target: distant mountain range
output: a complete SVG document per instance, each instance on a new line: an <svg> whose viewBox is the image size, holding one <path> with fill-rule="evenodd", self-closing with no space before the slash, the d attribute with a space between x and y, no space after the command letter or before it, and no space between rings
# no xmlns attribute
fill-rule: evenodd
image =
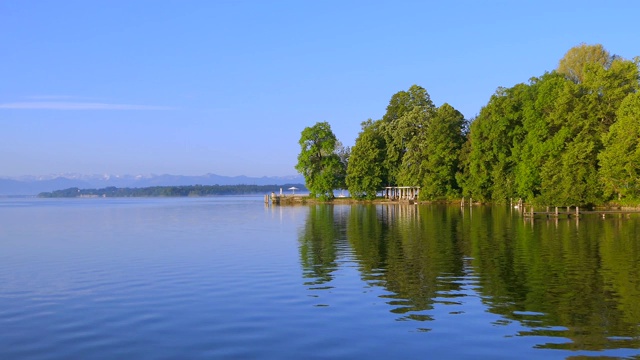
<svg viewBox="0 0 640 360"><path fill-rule="evenodd" d="M304 184L304 177L297 175L278 177L270 177L224 176L213 174L208 174L199 176L165 175L106 175L60 174L55 175L10 177L0 178L0 196L36 195L42 192L48 192L76 187L81 189L102 188L113 186L120 188L124 187L135 188L155 186L218 185L269 185Z"/></svg>

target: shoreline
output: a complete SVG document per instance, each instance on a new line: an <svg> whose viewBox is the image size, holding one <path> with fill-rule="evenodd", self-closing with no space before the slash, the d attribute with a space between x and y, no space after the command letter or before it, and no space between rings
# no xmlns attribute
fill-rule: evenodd
<svg viewBox="0 0 640 360"><path fill-rule="evenodd" d="M478 201L470 203L466 200L463 204L461 200L433 200L429 201L421 200L392 200L380 197L373 200L361 200L348 197L337 197L332 200L327 201L311 198L306 195L273 195L265 195L265 203L280 205L313 204L338 204L342 205L349 204L391 204L426 205L431 204L454 205L458 205L462 207L471 206L498 205L501 203L483 202ZM609 203L590 206L584 206L584 210L588 209L592 211L601 210L615 210L629 212L636 212L640 211L640 203L636 206L624 205L616 203ZM555 206L524 204L527 208L555 208ZM558 208L565 208L568 206L558 206ZM576 206L570 206L572 209ZM506 202L504 205L509 206Z"/></svg>

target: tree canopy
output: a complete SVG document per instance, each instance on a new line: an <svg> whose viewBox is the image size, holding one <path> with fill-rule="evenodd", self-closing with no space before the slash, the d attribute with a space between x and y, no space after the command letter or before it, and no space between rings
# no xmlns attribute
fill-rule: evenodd
<svg viewBox="0 0 640 360"><path fill-rule="evenodd" d="M347 169L346 185L352 197L359 198L374 199L377 193L387 181L387 171L385 166L386 143L380 128L380 124L369 119L361 124L362 129L352 150Z"/></svg>
<svg viewBox="0 0 640 360"><path fill-rule="evenodd" d="M534 203L559 206L597 204L609 201L640 202L640 58L629 60L611 54L601 45L580 44L567 52L556 69L509 88L499 87L474 119L468 120L447 102L436 108L425 88L415 85L392 96L381 119L364 121L347 161L331 160L335 154L335 138L326 123L310 133L318 135L301 139L302 151L298 169L306 172L307 186L313 193L314 183L323 183L316 190L326 195L331 185L335 188L345 174L344 185L355 198L373 198L385 186L421 186L420 198L424 200L449 199L464 195L483 201L504 202L516 197ZM316 150L325 143L322 151ZM331 175L338 179L324 178Z"/></svg>
<svg viewBox="0 0 640 360"><path fill-rule="evenodd" d="M601 44L589 45L583 43L578 46L571 48L559 62L558 68L558 72L565 75L569 79L576 83L582 83L588 70L586 67L590 67L594 65L607 68L612 59L609 53Z"/></svg>
<svg viewBox="0 0 640 360"><path fill-rule="evenodd" d="M325 200L334 199L333 190L341 187L344 181L346 171L345 164L338 154L337 151L338 140L332 131L328 122L319 122L311 127L307 127L302 131L299 143L301 147L301 151L298 157L298 161L296 168L305 178L306 186L310 192L310 197L319 197Z"/></svg>

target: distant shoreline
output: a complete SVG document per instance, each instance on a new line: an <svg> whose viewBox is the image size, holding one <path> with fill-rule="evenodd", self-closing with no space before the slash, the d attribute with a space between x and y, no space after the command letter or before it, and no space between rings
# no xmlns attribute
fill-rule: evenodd
<svg viewBox="0 0 640 360"><path fill-rule="evenodd" d="M98 189L87 189L71 188L49 192L42 192L37 195L38 198L113 198L136 197L200 197L222 195L262 195L266 193L278 192L294 187L299 191L306 192L307 190L303 184L263 185L199 185L177 186L157 186L137 188L124 188L110 187Z"/></svg>

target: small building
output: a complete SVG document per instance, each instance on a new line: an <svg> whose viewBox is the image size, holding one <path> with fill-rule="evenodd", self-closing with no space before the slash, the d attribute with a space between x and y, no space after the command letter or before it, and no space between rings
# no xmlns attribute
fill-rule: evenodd
<svg viewBox="0 0 640 360"><path fill-rule="evenodd" d="M383 198L391 200L406 200L408 201L413 200L417 200L419 193L420 186L397 186L395 187L385 187L383 191Z"/></svg>

